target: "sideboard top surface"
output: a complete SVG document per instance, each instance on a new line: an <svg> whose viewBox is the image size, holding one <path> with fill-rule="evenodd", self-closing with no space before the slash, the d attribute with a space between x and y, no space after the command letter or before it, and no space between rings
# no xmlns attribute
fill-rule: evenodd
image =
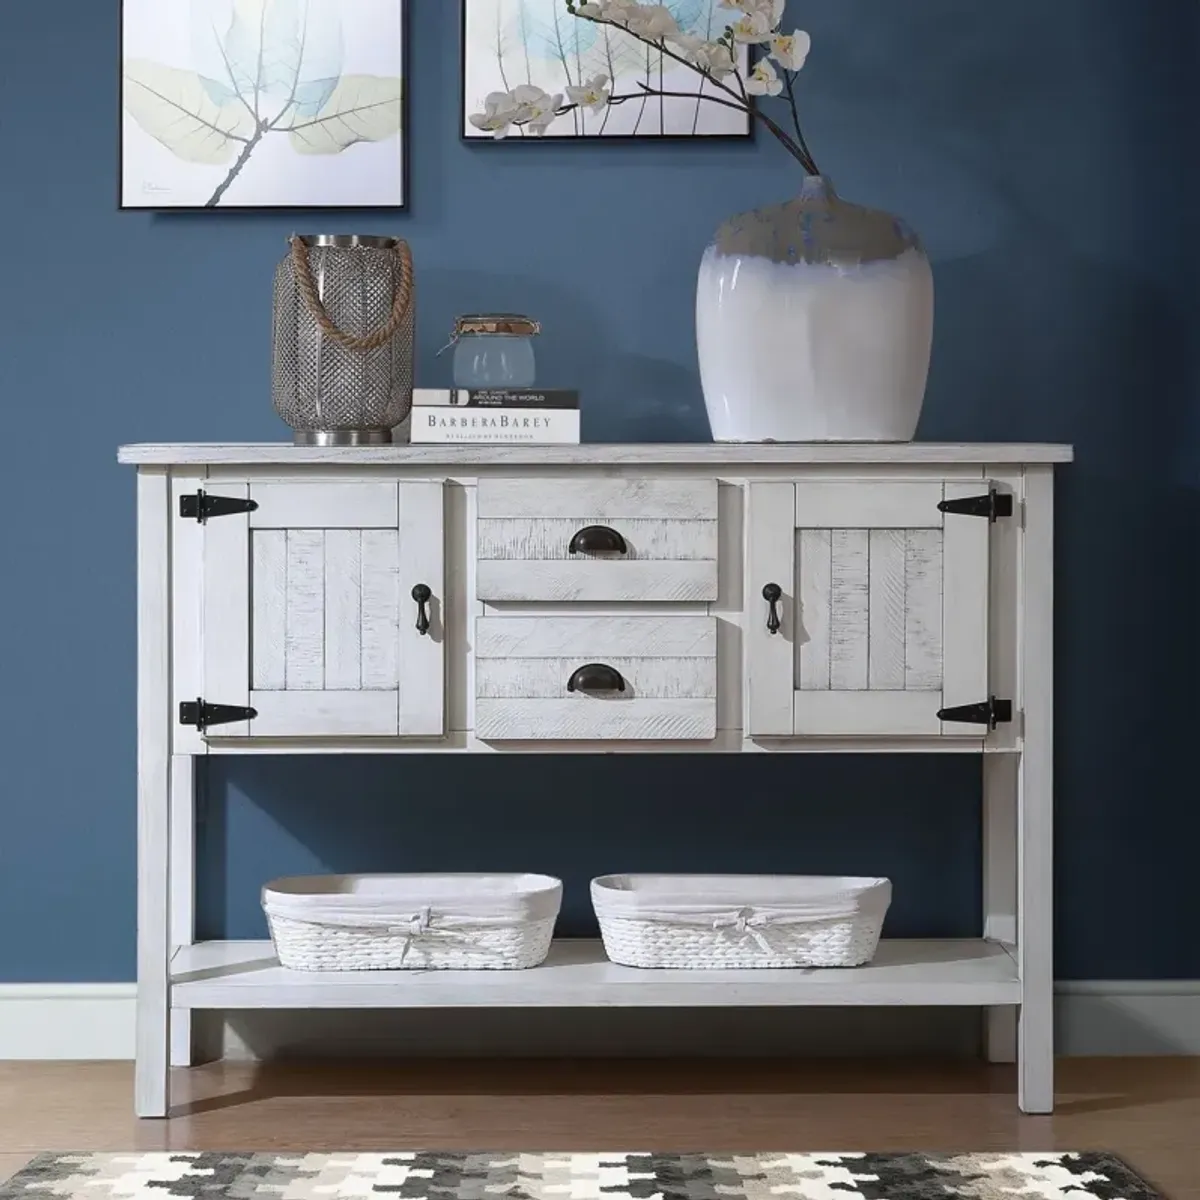
<svg viewBox="0 0 1200 1200"><path fill-rule="evenodd" d="M971 443L907 443L707 443L531 445L466 444L458 445L396 445L361 447L303 447L285 443L163 443L123 445L118 454L120 463L140 465L291 465L306 464L394 466L470 466L474 465L555 466L703 465L740 466L831 464L1046 464L1072 462L1073 447L1061 444Z"/></svg>

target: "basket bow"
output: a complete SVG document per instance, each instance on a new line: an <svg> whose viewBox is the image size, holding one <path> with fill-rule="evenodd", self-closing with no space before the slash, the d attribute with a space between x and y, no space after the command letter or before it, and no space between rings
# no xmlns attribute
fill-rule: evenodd
<svg viewBox="0 0 1200 1200"><path fill-rule="evenodd" d="M744 939L749 938L755 942L764 954L771 955L780 953L770 943L764 931L771 923L771 918L768 914L758 913L751 907L744 907L735 913L715 917L712 922L713 931L728 930Z"/></svg>

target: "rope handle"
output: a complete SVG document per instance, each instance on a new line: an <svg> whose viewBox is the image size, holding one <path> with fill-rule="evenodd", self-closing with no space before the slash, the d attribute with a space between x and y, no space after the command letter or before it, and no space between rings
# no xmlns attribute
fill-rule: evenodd
<svg viewBox="0 0 1200 1200"><path fill-rule="evenodd" d="M349 350L366 352L380 348L390 341L407 317L413 297L413 266L411 250L406 241L398 240L394 248L399 270L399 281L394 290L393 306L387 323L374 333L361 337L345 333L330 318L322 302L313 276L306 246L299 236L294 235L290 240L291 254L297 285L311 314L323 332L333 341Z"/></svg>

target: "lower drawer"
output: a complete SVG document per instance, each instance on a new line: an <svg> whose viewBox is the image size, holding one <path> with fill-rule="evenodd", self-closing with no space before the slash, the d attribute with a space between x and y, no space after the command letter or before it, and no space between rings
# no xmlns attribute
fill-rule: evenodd
<svg viewBox="0 0 1200 1200"><path fill-rule="evenodd" d="M716 737L716 620L709 617L671 616L667 617L490 617L477 620L475 653L476 699L475 734L482 740L706 740Z"/></svg>

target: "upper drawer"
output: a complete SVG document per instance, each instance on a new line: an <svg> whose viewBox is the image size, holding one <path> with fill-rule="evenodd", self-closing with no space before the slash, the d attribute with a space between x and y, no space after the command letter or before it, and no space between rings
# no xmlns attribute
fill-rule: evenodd
<svg viewBox="0 0 1200 1200"><path fill-rule="evenodd" d="M477 598L486 601L705 601L717 599L717 480L565 479L481 480L478 486L477 559Z"/></svg>

